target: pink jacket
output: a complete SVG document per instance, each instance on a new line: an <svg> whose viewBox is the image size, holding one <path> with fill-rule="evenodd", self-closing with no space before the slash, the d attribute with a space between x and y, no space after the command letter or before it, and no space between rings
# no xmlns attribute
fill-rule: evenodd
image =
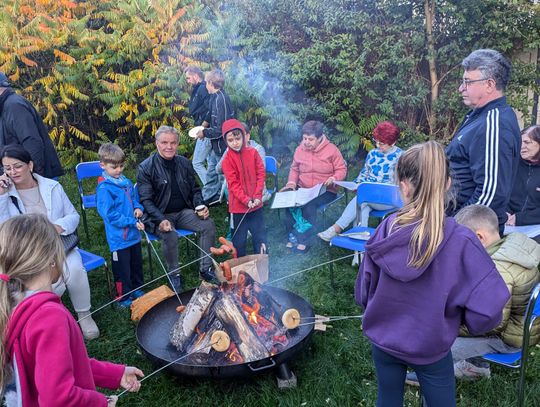
<svg viewBox="0 0 540 407"><path fill-rule="evenodd" d="M309 188L314 186L319 183L323 183L330 177L334 177L337 182L345 179L347 172L346 163L337 147L333 144L323 135L323 139L317 148L312 151L306 149L302 143L295 151L292 164L289 172L288 183L294 183L297 187ZM337 191L337 186L330 186L326 189L332 193Z"/></svg>
<svg viewBox="0 0 540 407"><path fill-rule="evenodd" d="M47 291L34 294L22 301L15 309L8 323L6 352L12 362L15 357L21 391L22 403L24 407L42 406L53 407L60 406L64 407L107 406L106 396L96 390L96 386L112 389L118 388L125 368L124 366L107 362L102 362L88 357L82 334L76 322L66 308L61 304L60 299L56 294Z"/></svg>

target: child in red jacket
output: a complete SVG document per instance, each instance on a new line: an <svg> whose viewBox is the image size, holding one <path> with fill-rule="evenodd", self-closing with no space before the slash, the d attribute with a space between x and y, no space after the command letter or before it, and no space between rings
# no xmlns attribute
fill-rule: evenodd
<svg viewBox="0 0 540 407"><path fill-rule="evenodd" d="M0 226L0 304L2 311L0 317L0 395L4 389L8 405L31 407L35 406L60 407L112 407L116 405L117 396L107 397L96 390L96 386L112 389L122 387L131 391L138 391L141 385L136 376L144 376L139 369L88 358L82 334L76 322L57 296L52 291L52 284L62 276L62 267L64 263L64 248L56 230L44 215L26 214L11 218Z"/></svg>
<svg viewBox="0 0 540 407"><path fill-rule="evenodd" d="M251 234L255 253L266 253L266 233L263 215L262 198L265 181L265 170L264 165L257 150L246 145L246 132L242 123L235 119L231 119L224 122L222 126L222 133L228 148L222 163L222 167L227 183L229 191L229 211L231 215L232 241L238 252L238 256L244 256L246 252L246 243L248 230Z"/></svg>

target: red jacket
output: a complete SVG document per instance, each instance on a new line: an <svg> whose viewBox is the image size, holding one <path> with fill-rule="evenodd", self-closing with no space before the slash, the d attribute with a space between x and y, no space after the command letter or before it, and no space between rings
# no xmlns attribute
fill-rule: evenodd
<svg viewBox="0 0 540 407"><path fill-rule="evenodd" d="M222 163L222 169L226 179L229 192L229 213L246 213L249 209L247 205L250 200L259 199L262 203L262 197L265 180L265 170L264 165L260 156L256 149L246 146L237 152L229 148L226 153ZM251 209L252 211L263 206L261 205L256 208Z"/></svg>
<svg viewBox="0 0 540 407"><path fill-rule="evenodd" d="M60 299L56 294L47 291L34 294L22 301L15 309L8 323L6 351L11 363L15 357L21 391L22 403L24 407L42 406L53 407L82 407L107 406L106 396L96 390L96 386L112 389L118 389L125 368L124 366L88 358L82 334L78 325L66 308L61 304Z"/></svg>
<svg viewBox="0 0 540 407"><path fill-rule="evenodd" d="M295 186L305 188L310 188L320 183L324 183L329 177L334 177L337 182L345 179L347 171L346 163L337 147L333 144L323 135L323 139L316 149L312 151L306 149L302 143L295 151L292 164L289 172L288 183L295 184ZM331 185L326 190L333 192L337 192L337 186Z"/></svg>

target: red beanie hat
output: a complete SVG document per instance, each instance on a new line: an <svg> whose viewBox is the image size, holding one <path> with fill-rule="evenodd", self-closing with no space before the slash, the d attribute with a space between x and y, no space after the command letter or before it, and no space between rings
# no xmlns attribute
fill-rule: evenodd
<svg viewBox="0 0 540 407"><path fill-rule="evenodd" d="M230 119L223 122L222 127L222 135L224 139L226 135L226 134L231 131L236 129L241 130L244 135L246 134L246 131L244 127L241 122L236 119Z"/></svg>
<svg viewBox="0 0 540 407"><path fill-rule="evenodd" d="M400 129L390 121L383 121L377 125L373 131L373 135L376 140L388 145L392 145L395 144L399 137Z"/></svg>

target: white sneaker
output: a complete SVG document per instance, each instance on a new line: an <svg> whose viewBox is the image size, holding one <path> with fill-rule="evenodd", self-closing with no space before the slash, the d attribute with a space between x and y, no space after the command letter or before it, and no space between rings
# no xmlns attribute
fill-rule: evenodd
<svg viewBox="0 0 540 407"><path fill-rule="evenodd" d="M475 379L484 377L489 379L490 375L490 369L488 364L488 367L483 367L477 366L471 363L466 360L462 360L454 363L454 369L455 377L459 379Z"/></svg>
<svg viewBox="0 0 540 407"><path fill-rule="evenodd" d="M327 242L328 242L334 237L338 234L332 225L331 227L330 227L324 231L317 234L318 237Z"/></svg>
<svg viewBox="0 0 540 407"><path fill-rule="evenodd" d="M85 312L78 312L79 324L84 337L86 340L90 340L98 338L100 334L99 328L97 326L95 322L90 315L90 310Z"/></svg>

